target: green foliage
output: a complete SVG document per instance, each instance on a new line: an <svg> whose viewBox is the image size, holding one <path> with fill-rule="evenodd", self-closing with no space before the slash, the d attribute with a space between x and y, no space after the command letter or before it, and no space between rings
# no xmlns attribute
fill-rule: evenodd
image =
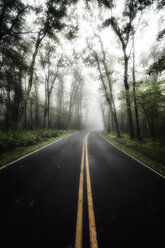
<svg viewBox="0 0 165 248"><path fill-rule="evenodd" d="M137 99L139 104L148 116L148 118L152 119L163 116L164 112L164 108L165 108L164 104L165 100L165 82L163 81L155 83L151 82L148 82L147 85L141 85L137 90Z"/></svg>
<svg viewBox="0 0 165 248"><path fill-rule="evenodd" d="M7 129L10 125L14 127L19 117L19 110L23 97L23 92L22 81L24 76L28 71L28 65L26 59L26 57L30 49L29 42L24 40L22 34L24 30L25 18L26 14L32 7L24 4L22 0L17 0L13 1L9 0L2 0L0 3L0 52L1 56L0 63L0 91L4 93L0 97L5 109L8 121L6 121L6 127Z"/></svg>
<svg viewBox="0 0 165 248"><path fill-rule="evenodd" d="M46 3L46 10L45 12L46 20L44 20L44 23L42 33L47 35L52 38L55 36L54 31L61 31L66 25L63 21L63 16L64 18L67 12L67 9L71 4L76 2L76 0L69 0L71 1L66 0L60 1L62 0L47 0Z"/></svg>
<svg viewBox="0 0 165 248"><path fill-rule="evenodd" d="M25 14L29 8L31 6L26 6L21 0L17 0L11 1L13 0L7 0L9 1L2 0L0 3L0 31L1 29L0 36L0 41L6 42L7 41L8 42L14 39L18 39L24 23L24 18Z"/></svg>
<svg viewBox="0 0 165 248"><path fill-rule="evenodd" d="M69 135L73 133L74 133L74 131L62 130L61 130L57 132L56 130L49 130L49 133L51 133L55 135L58 133L58 136L45 139L44 140L37 143L36 144L25 147L26 146L19 147L15 147L15 149L6 150L6 151L0 153L0 167L6 164L24 156L28 154L49 144L56 141L57 140L64 137ZM42 133L45 133L46 130L36 130L36 133L38 133L38 135Z"/></svg>
<svg viewBox="0 0 165 248"><path fill-rule="evenodd" d="M129 38L130 34L134 33L135 27L134 29L133 22L133 21L136 17L137 13L143 10L152 4L154 0L133 0L135 1L129 0L125 0L124 3L124 10L122 14L122 18L123 16L125 20L126 21L122 23L125 23L122 27L120 26L119 25L117 18L113 16L112 17L105 20L103 24L104 27L110 26L111 25L114 31L118 37L123 46L125 46L126 47L129 41ZM111 9L113 8L114 4L115 1L111 0L109 1L103 0L105 1L99 0L101 1L98 0L99 3ZM116 0L116 4L117 6L117 2Z"/></svg>
<svg viewBox="0 0 165 248"><path fill-rule="evenodd" d="M34 3L34 7L24 3L27 1L17 0L2 0L0 3L0 52L1 56L0 63L0 103L3 103L4 115L6 119L5 123L6 129L11 128L17 128L19 122L23 117L27 104L30 99L30 93L34 84L35 62L37 54L42 42L45 37L54 38L57 42L57 37L56 33L66 27L65 21L65 17L67 14L68 9L71 4L76 2L76 0L47 0L39 5ZM29 11L33 11L36 15L37 22L35 22L36 26L35 31L28 27L26 20L26 16L30 18ZM76 33L76 30L69 28L69 38L73 38L74 33ZM24 35L27 33L37 33L35 40L32 35L27 37ZM28 83L25 88L25 81L28 77ZM35 43L34 48L32 42L32 38ZM32 56L30 53L32 49L34 50ZM33 58L29 64L29 58ZM51 53L56 52L51 50ZM1 92L3 92L3 97L1 93Z"/></svg>
<svg viewBox="0 0 165 248"><path fill-rule="evenodd" d="M157 0L157 8L160 9L164 8L165 6L165 0Z"/></svg>
<svg viewBox="0 0 165 248"><path fill-rule="evenodd" d="M37 130L29 131L25 130L27 131L10 131L4 132L0 131L0 152L2 152L19 147L25 147L36 144L41 141L47 140L49 138L54 137L58 137L62 132L63 131L51 130Z"/></svg>
<svg viewBox="0 0 165 248"><path fill-rule="evenodd" d="M104 132L102 135L103 137L111 142L121 149L139 160L152 168L165 175L165 155L164 157L165 144L164 140L157 139L153 140L148 138L143 138L143 141L135 140L130 139L128 135L123 134L121 139L120 137L120 139L112 135L110 135Z"/></svg>
<svg viewBox="0 0 165 248"><path fill-rule="evenodd" d="M157 61L150 66L147 72L149 75L152 74L156 73L160 73L165 70L165 55L163 55L157 60L159 61Z"/></svg>

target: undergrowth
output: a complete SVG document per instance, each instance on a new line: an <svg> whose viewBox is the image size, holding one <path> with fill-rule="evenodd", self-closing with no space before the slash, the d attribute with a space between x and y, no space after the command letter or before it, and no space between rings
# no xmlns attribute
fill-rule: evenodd
<svg viewBox="0 0 165 248"><path fill-rule="evenodd" d="M25 147L36 144L49 138L53 137L57 137L64 132L61 130L31 130L33 131L25 130L18 130L16 131L10 131L4 132L0 131L0 152L5 152L5 151L14 149L20 147Z"/></svg>
<svg viewBox="0 0 165 248"><path fill-rule="evenodd" d="M138 159L142 162L156 170L161 173L165 175L165 142L162 140L157 139L153 140L148 138L144 138L140 141L136 139L130 139L128 135L124 134L123 134L121 138L117 138L115 135L111 134L107 134L106 132L101 132L102 136L117 146L121 149Z"/></svg>

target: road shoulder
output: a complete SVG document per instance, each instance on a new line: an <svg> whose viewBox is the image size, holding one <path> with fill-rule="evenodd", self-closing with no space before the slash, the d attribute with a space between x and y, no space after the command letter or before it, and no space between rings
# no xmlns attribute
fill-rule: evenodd
<svg viewBox="0 0 165 248"><path fill-rule="evenodd" d="M16 149L2 153L1 155L0 162L0 170L1 170L13 164L19 160L20 160L42 149L43 149L48 146L63 139L76 133L75 131L66 131L66 132L62 134L57 137L53 137L46 140L38 143L34 145L26 147L20 147Z"/></svg>
<svg viewBox="0 0 165 248"><path fill-rule="evenodd" d="M165 178L165 165L162 164L155 161L136 150L127 146L126 145L116 141L116 138L115 140L113 139L107 134L103 132L99 132L99 134L103 139L109 143L114 146L121 151L134 159L140 163L144 166L151 170L155 173L164 178Z"/></svg>

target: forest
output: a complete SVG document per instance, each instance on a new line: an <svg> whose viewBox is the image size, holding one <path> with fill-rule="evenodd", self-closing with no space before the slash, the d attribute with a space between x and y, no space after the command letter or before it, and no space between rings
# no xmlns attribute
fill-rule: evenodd
<svg viewBox="0 0 165 248"><path fill-rule="evenodd" d="M126 135L131 140L136 140L142 143L147 139L151 142L159 142L160 148L165 140L165 44L165 4L164 0L81 0L44 0L40 1L30 0L0 0L0 146L1 152L16 146L29 145L39 142L40 138L55 137L61 132L72 130L99 129L120 139Z"/></svg>

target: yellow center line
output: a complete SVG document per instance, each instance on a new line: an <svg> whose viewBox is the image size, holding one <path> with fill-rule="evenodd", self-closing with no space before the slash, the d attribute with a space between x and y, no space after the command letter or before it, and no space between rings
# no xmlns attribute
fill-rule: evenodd
<svg viewBox="0 0 165 248"><path fill-rule="evenodd" d="M87 146L88 136L89 135L88 133L86 140L86 171L87 187L87 191L88 207L89 224L90 241L90 248L98 248L97 236L96 229L95 218L94 214L94 210L92 194L91 184L90 177L89 165L88 156L88 150Z"/></svg>
<svg viewBox="0 0 165 248"><path fill-rule="evenodd" d="M84 139L83 146L81 162L80 179L79 183L78 202L77 218L76 227L76 233L75 244L75 248L82 248L83 246L82 240L83 238L83 234L82 236L83 230L83 184L84 178L83 180L84 172L84 156L85 158L86 170L87 191L88 209L89 226L90 244L90 248L98 248L97 238L96 227L95 221L94 212L93 202L91 185L89 167L88 154L87 143L88 135L90 134L87 134ZM85 156L85 152L86 154L86 158Z"/></svg>
<svg viewBox="0 0 165 248"><path fill-rule="evenodd" d="M84 147L86 136L83 143L82 157L81 162L80 178L79 185L78 202L77 219L76 230L75 247L76 248L82 248L82 237L83 221L83 182L84 166Z"/></svg>

